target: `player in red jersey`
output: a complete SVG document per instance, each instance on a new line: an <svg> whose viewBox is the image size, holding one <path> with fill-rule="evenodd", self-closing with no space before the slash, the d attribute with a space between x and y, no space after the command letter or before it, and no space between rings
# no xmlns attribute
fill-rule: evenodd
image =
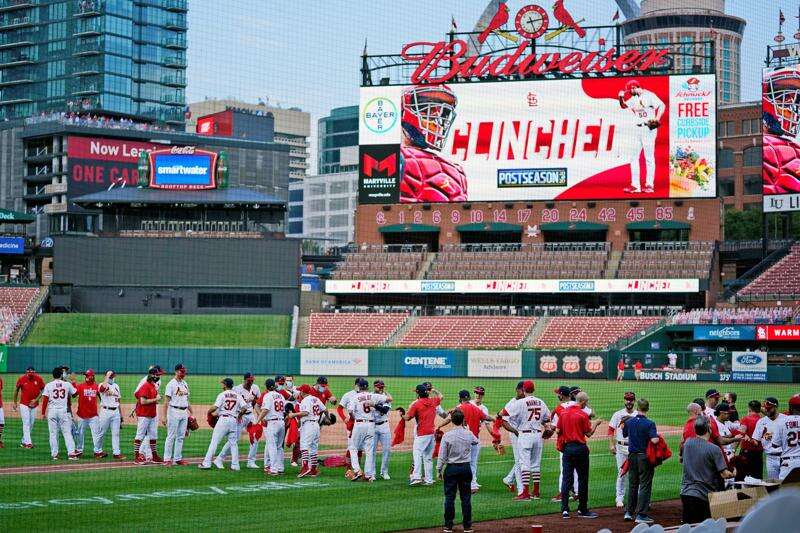
<svg viewBox="0 0 800 533"><path fill-rule="evenodd" d="M135 409L138 419L137 430L134 442L134 464L146 464L146 460L140 449L143 439L148 438L152 456L153 463L163 463L162 459L157 453L157 448L156 439L152 437L157 432L157 404L161 401L161 396L156 387L155 382L159 380L159 376L154 374L149 374L145 383L140 386L135 393L135 397L137 401Z"/></svg>
<svg viewBox="0 0 800 533"><path fill-rule="evenodd" d="M459 405L454 408L459 410L463 413L465 423L470 431L478 438L480 429L484 422L493 422L494 418L475 404L471 403L470 394L468 390L461 390L459 393ZM481 486L477 482L477 466L480 450L480 443L476 446L473 446L471 450L470 464L472 473L471 488L472 493L477 493ZM439 423L437 429L441 429L451 422L451 418L449 415L445 420Z"/></svg>
<svg viewBox="0 0 800 533"><path fill-rule="evenodd" d="M78 392L78 399L77 416L75 420L77 426L76 437L76 452L80 457L83 453L85 432L87 427L92 436L94 456L96 458L100 458L108 456L98 447L99 427L98 408L97 404L99 389L98 385L95 380L95 373L91 368L85 371L85 382L75 385Z"/></svg>
<svg viewBox="0 0 800 533"><path fill-rule="evenodd" d="M33 447L31 436L32 429L35 421L35 412L38 405L40 396L45 386L44 381L31 365L26 369L26 373L17 380L14 393L13 406L14 411L19 411L22 422L22 438L20 447L29 449Z"/></svg>
<svg viewBox="0 0 800 533"><path fill-rule="evenodd" d="M402 97L402 130L401 159L402 178L400 184L400 203L436 202L460 202L467 201L467 178L462 168L458 165L448 161L440 155L454 119L457 99L454 93L445 85L431 86L417 85L404 90Z"/></svg>
<svg viewBox="0 0 800 533"><path fill-rule="evenodd" d="M433 453L435 444L434 439L435 428L434 423L438 408L443 398L440 392L434 389L429 390L425 384L419 384L416 388L417 400L412 403L403 418L406 422L414 419L416 423L416 430L413 445L413 470L410 477L410 485L418 485L423 483L423 470L424 472L424 485L433 485Z"/></svg>

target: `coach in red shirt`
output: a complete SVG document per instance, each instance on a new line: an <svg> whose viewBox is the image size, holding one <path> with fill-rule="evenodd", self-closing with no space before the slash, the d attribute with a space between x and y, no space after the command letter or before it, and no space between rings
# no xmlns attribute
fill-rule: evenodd
<svg viewBox="0 0 800 533"><path fill-rule="evenodd" d="M598 514L588 510L589 454L589 449L586 443L588 437L592 436L601 422L600 418L590 422L589 416L582 410L588 403L588 395L584 392L579 392L575 398L576 404L568 407L558 416L557 430L563 443L562 465L564 474L562 479L561 498L562 518L569 518L569 495L575 473L577 470L579 506L577 516L581 518L597 518Z"/></svg>
<svg viewBox="0 0 800 533"><path fill-rule="evenodd" d="M76 452L80 457L83 453L86 429L88 428L92 436L94 447L93 449L95 458L101 458L103 455L98 448L97 444L97 440L98 409L97 404L99 387L95 380L95 372L91 369L87 369L84 375L86 377L84 382L76 385L78 403L77 414Z"/></svg>
<svg viewBox="0 0 800 533"><path fill-rule="evenodd" d="M416 422L416 433L413 445L413 462L414 468L410 478L410 485L418 485L423 483L422 476L424 464L424 485L433 485L433 453L435 445L434 436L434 423L437 408L440 404L442 399L441 394L434 389L429 391L427 385L421 384L416 387L417 400L411 404L407 412L403 417L406 422L414 418Z"/></svg>

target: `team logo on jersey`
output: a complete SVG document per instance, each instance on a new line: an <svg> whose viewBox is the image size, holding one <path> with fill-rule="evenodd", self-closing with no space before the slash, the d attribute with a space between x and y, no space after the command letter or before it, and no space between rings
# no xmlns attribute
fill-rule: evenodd
<svg viewBox="0 0 800 533"><path fill-rule="evenodd" d="M554 373L557 369L557 358L554 356L541 356L539 359L539 368L541 372L548 373Z"/></svg>
<svg viewBox="0 0 800 533"><path fill-rule="evenodd" d="M575 373L579 372L580 368L580 358L577 356L564 356L562 360L562 370L566 373Z"/></svg>
<svg viewBox="0 0 800 533"><path fill-rule="evenodd" d="M585 364L586 372L593 374L597 374L603 372L603 358L600 356L588 356L585 360Z"/></svg>

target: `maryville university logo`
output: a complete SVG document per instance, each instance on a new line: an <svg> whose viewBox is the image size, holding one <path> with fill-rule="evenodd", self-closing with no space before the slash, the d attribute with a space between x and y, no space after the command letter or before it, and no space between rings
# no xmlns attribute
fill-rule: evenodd
<svg viewBox="0 0 800 533"><path fill-rule="evenodd" d="M397 170L397 154L392 154L379 161L368 154L364 154L362 162L362 171L365 176L370 177L376 172L387 177L393 176Z"/></svg>
<svg viewBox="0 0 800 533"><path fill-rule="evenodd" d="M539 361L539 371L546 373L554 373L557 369L557 357L553 356L540 356Z"/></svg>
<svg viewBox="0 0 800 533"><path fill-rule="evenodd" d="M585 360L585 366L586 372L593 374L597 374L603 372L603 358L600 356L588 356Z"/></svg>
<svg viewBox="0 0 800 533"><path fill-rule="evenodd" d="M564 372L570 374L579 372L580 368L580 358L577 356L564 356L562 362L562 368Z"/></svg>

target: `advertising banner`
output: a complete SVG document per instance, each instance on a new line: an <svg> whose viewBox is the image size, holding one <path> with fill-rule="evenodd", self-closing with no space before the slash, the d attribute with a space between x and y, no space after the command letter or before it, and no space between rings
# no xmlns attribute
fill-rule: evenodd
<svg viewBox="0 0 800 533"><path fill-rule="evenodd" d="M721 325L704 325L702 326L695 326L693 332L694 336L694 340L726 340L730 341L741 340L755 340L755 326Z"/></svg>
<svg viewBox="0 0 800 533"><path fill-rule="evenodd" d="M598 378L605 379L607 375L606 360L605 355L597 352L582 352L560 351L546 352L540 351L535 354L536 362L536 378Z"/></svg>
<svg viewBox="0 0 800 533"><path fill-rule="evenodd" d="M756 327L756 340L775 341L795 341L800 340L800 325L760 325Z"/></svg>
<svg viewBox="0 0 800 533"><path fill-rule="evenodd" d="M18 255L24 253L24 246L25 242L23 237L0 237L0 254Z"/></svg>
<svg viewBox="0 0 800 533"><path fill-rule="evenodd" d="M361 147L361 203L398 203L537 200L684 198L712 198L716 196L716 160L715 77L711 75L682 75L523 81L437 85L374 86L361 88L359 143ZM401 165L390 165L393 150L399 151Z"/></svg>
<svg viewBox="0 0 800 533"><path fill-rule="evenodd" d="M691 293L699 291L699 279L607 279L585 280L502 280L326 280L325 291L330 294L395 294L452 293L458 294L475 293L489 294L512 293L545 293L550 294L571 293Z"/></svg>
<svg viewBox="0 0 800 533"><path fill-rule="evenodd" d="M522 376L522 353L517 350L470 350L468 353L468 377L477 377L518 378Z"/></svg>
<svg viewBox="0 0 800 533"><path fill-rule="evenodd" d="M217 155L216 153L189 147L172 147L171 149L151 151L149 155L150 165L150 187L159 189L186 190L211 189L216 187L215 174Z"/></svg>
<svg viewBox="0 0 800 533"><path fill-rule="evenodd" d="M764 68L762 82L762 141L763 212L796 211L800 209L800 65Z"/></svg>
<svg viewBox="0 0 800 533"><path fill-rule="evenodd" d="M300 375L323 375L354 376L368 376L368 349L301 349L300 354Z"/></svg>
<svg viewBox="0 0 800 533"><path fill-rule="evenodd" d="M8 360L8 346L4 344L0 346L0 374L7 372Z"/></svg>
<svg viewBox="0 0 800 533"><path fill-rule="evenodd" d="M767 354L762 351L732 351L732 371L731 376L733 381L767 381Z"/></svg>
<svg viewBox="0 0 800 533"><path fill-rule="evenodd" d="M633 371L626 371L625 375L625 379L637 379L641 381L701 381L724 382L731 381L731 374L727 373L695 372L679 371L653 370L644 370L639 373L638 379L635 375Z"/></svg>
<svg viewBox="0 0 800 533"><path fill-rule="evenodd" d="M416 350L404 350L401 352L402 362L402 376L437 377L450 377L455 375L455 353L451 350Z"/></svg>

